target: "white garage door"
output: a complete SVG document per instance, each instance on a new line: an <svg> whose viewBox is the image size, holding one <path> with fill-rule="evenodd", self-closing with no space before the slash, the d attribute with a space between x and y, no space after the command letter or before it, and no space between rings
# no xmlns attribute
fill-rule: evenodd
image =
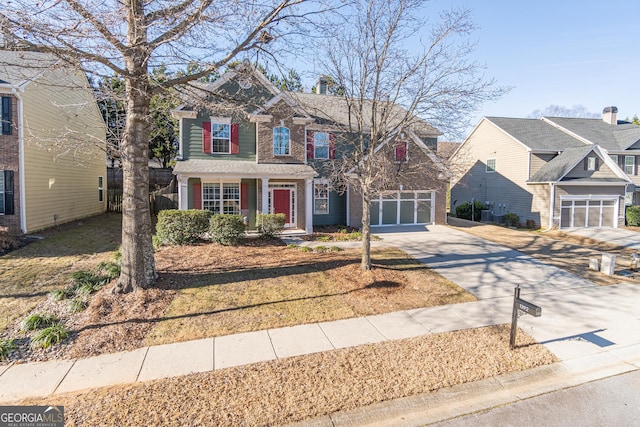
<svg viewBox="0 0 640 427"><path fill-rule="evenodd" d="M618 208L618 198L584 199L577 198L575 199L561 199L561 228L607 227L615 227Z"/></svg>
<svg viewBox="0 0 640 427"><path fill-rule="evenodd" d="M429 224L433 223L434 217L433 209L434 191L399 191L397 192L385 192L377 199L371 201L371 225L425 224Z"/></svg>

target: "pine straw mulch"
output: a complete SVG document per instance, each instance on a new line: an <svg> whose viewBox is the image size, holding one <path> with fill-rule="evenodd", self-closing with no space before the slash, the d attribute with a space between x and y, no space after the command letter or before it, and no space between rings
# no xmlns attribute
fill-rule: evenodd
<svg viewBox="0 0 640 427"><path fill-rule="evenodd" d="M470 294L395 248L373 251L374 268L367 272L361 270L358 250L313 253L287 247L279 241L268 243L252 242L246 246L226 247L210 243L187 246L161 248L156 254L156 265L159 275L156 288L117 296L111 292L113 282L91 296L88 308L79 313L70 313L67 307L68 301L55 302L46 296L31 313L53 313L71 333L61 344L45 349L31 348L30 339L33 333L26 334L20 331L22 318L17 319L10 328L0 334L0 338L17 338L18 348L11 353L8 361L26 362L80 358L160 344L274 328L385 313L393 311L472 301L476 299Z"/></svg>
<svg viewBox="0 0 640 427"><path fill-rule="evenodd" d="M433 335L283 359L179 377L21 402L30 405L64 405L66 426L86 425L164 425L267 426L280 425L397 398L428 392L509 372L523 370L557 361L552 354L520 331L516 350L508 350L509 326L503 325Z"/></svg>

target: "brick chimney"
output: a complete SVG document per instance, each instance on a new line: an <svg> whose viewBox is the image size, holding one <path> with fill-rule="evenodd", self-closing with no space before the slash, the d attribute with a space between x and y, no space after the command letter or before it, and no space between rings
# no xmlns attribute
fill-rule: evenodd
<svg viewBox="0 0 640 427"><path fill-rule="evenodd" d="M603 113L603 121L608 124L613 125L617 125L617 115L618 109L614 106L610 106L612 107L608 107L604 108Z"/></svg>

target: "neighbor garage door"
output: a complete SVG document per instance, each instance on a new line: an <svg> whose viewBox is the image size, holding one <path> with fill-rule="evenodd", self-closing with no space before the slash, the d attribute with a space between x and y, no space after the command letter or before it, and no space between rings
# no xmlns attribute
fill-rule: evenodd
<svg viewBox="0 0 640 427"><path fill-rule="evenodd" d="M398 192L388 192L384 193L378 198L372 201L371 206L371 225L424 224L429 224L433 222L433 205L434 195L432 191L400 191Z"/></svg>
<svg viewBox="0 0 640 427"><path fill-rule="evenodd" d="M561 199L561 228L607 227L612 227L616 226L616 218L618 210L617 206L618 198L586 199L575 198L577 199Z"/></svg>

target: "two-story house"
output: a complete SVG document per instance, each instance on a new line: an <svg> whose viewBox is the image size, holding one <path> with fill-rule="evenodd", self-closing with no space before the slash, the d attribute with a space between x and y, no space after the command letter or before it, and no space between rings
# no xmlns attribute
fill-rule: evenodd
<svg viewBox="0 0 640 427"><path fill-rule="evenodd" d="M0 114L2 122L0 134L0 229L14 234L31 232L104 212L106 208L105 126L89 86L86 76L82 73L68 68L51 55L37 52L14 52L0 50Z"/></svg>
<svg viewBox="0 0 640 427"><path fill-rule="evenodd" d="M453 156L456 174L452 181L451 198L453 212L456 205L473 199L484 202L495 219L509 212L517 213L521 222L532 221L543 228L616 227L624 225L625 205L640 203L640 179L637 172L640 161L640 126L617 120L617 107L606 107L602 119L547 117L540 119L529 119L494 117L483 117Z"/></svg>
<svg viewBox="0 0 640 427"><path fill-rule="evenodd" d="M338 189L322 165L338 160L349 151L349 135L345 130L350 118L343 98L326 94L321 84L316 94L293 93L279 90L261 73L246 65L224 73L222 77L207 85L198 85L198 92L209 96L207 103L187 102L172 113L179 119L179 160L173 170L178 179L179 209L208 209L216 213L242 214L252 229L259 213L283 213L286 217L286 228L312 233L314 225L344 224L359 227L362 219L362 197L348 185ZM446 183L425 175L378 196L372 204L372 225L445 223ZM416 132L407 131L406 141L393 151L399 162L412 162L439 167L438 162L428 145L435 147L438 131L423 122Z"/></svg>

